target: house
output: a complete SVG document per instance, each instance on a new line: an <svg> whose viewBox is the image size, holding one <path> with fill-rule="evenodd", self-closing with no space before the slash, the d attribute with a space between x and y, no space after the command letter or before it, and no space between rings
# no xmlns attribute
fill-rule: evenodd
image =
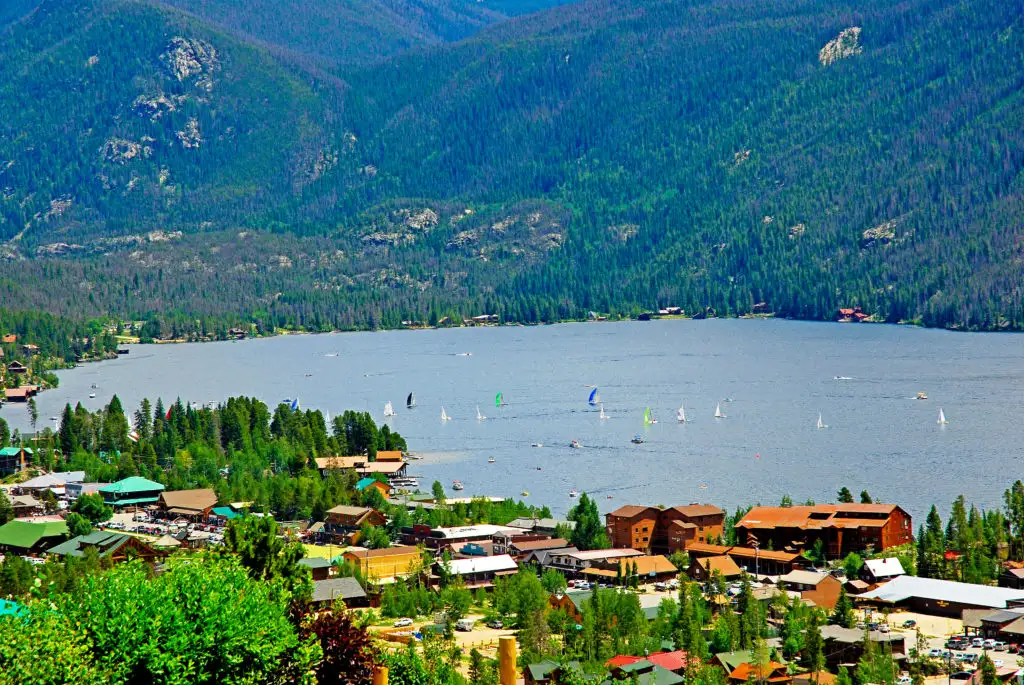
<svg viewBox="0 0 1024 685"><path fill-rule="evenodd" d="M562 520L551 518L518 518L507 524L508 527L520 529L531 532L536 534L554 537L560 527L567 529L570 531L575 528L575 521Z"/></svg>
<svg viewBox="0 0 1024 685"><path fill-rule="evenodd" d="M889 557L880 559L870 559L866 560L861 571L861 576L864 581L872 584L877 583L885 582L899 576L906 574L899 559L895 557Z"/></svg>
<svg viewBox="0 0 1024 685"><path fill-rule="evenodd" d="M240 518L243 514L238 512L229 506L219 506L211 509L209 516L209 518L214 520L224 525L229 521L236 518Z"/></svg>
<svg viewBox="0 0 1024 685"><path fill-rule="evenodd" d="M842 583L831 574L802 570L795 570L787 574L779 577L779 583L784 585L787 590L798 592L803 600L813 602L817 606L831 612L835 607L842 589Z"/></svg>
<svg viewBox="0 0 1024 685"><path fill-rule="evenodd" d="M217 496L213 489L188 489L190 490L167 491L159 493L158 504L168 516L182 516L193 519L204 520L209 517L213 509L217 504Z"/></svg>
<svg viewBox="0 0 1024 685"><path fill-rule="evenodd" d="M4 334L0 340L3 344L12 344L16 343L17 339L17 334Z"/></svg>
<svg viewBox="0 0 1024 685"><path fill-rule="evenodd" d="M849 553L879 552L893 547L911 543L913 539L911 516L896 504L820 504L816 505L780 507L753 507L735 526L737 534L746 546L789 551L812 549L819 540L823 546L825 555L832 559L845 557Z"/></svg>
<svg viewBox="0 0 1024 685"><path fill-rule="evenodd" d="M368 462L355 468L356 473L363 477L371 476L374 474L382 474L389 479L399 479L407 477L407 463L403 461L399 462L387 461L382 462Z"/></svg>
<svg viewBox="0 0 1024 685"><path fill-rule="evenodd" d="M132 476L103 487L99 491L106 503L116 507L137 506L157 503L160 495L166 486L138 476Z"/></svg>
<svg viewBox="0 0 1024 685"><path fill-rule="evenodd" d="M859 661L864 650L864 643L865 631L861 629L852 629L830 624L821 626L820 630L825 647L826 667L830 670L837 671L841 664L854 664ZM906 638L902 633L894 632L885 633L878 631L871 631L867 633L869 640L891 653L897 661L903 660L907 655Z"/></svg>
<svg viewBox="0 0 1024 685"><path fill-rule="evenodd" d="M83 557L88 549L95 549L100 557L115 563L138 559L151 564L166 555L162 552L158 551L137 537L117 533L109 531L95 531L90 534L76 537L50 548L46 554L54 556L62 556Z"/></svg>
<svg viewBox="0 0 1024 685"><path fill-rule="evenodd" d="M554 551L549 555L547 567L556 569L567 575L577 577L581 575L583 571L599 561L616 560L623 557L638 557L643 555L640 551L630 548L578 551Z"/></svg>
<svg viewBox="0 0 1024 685"><path fill-rule="evenodd" d="M364 524L373 527L386 525L386 519L382 513L370 507L339 505L326 512L323 530L325 536L336 542L354 542L354 534L358 533Z"/></svg>
<svg viewBox="0 0 1024 685"><path fill-rule="evenodd" d="M321 607L328 608L337 600L343 600L346 606L350 608L369 606L366 594L354 577L338 577L313 582L313 594L312 603Z"/></svg>
<svg viewBox="0 0 1024 685"><path fill-rule="evenodd" d="M581 672L580 664L576 660L563 665L551 660L545 660L538 663L527 665L523 672L524 685L557 685L562 682L562 676L571 670Z"/></svg>
<svg viewBox="0 0 1024 685"><path fill-rule="evenodd" d="M728 556L733 559L740 568L753 575L782 575L801 567L804 562L800 554L796 552L775 551L749 547L716 545L704 543L690 543L685 550L691 559L710 556Z"/></svg>
<svg viewBox="0 0 1024 685"><path fill-rule="evenodd" d="M331 456L329 457L321 457L314 460L317 468L321 473L322 476L326 477L329 471L336 470L353 469L368 462L368 457L362 456Z"/></svg>
<svg viewBox="0 0 1024 685"><path fill-rule="evenodd" d="M7 475L20 472L25 469L30 462L33 454L33 450L29 448L11 446L0 448L0 475Z"/></svg>
<svg viewBox="0 0 1024 685"><path fill-rule="evenodd" d="M111 484L108 483L96 483L68 482L65 487L65 495L68 499L73 501L78 499L82 494L99 494L101 489Z"/></svg>
<svg viewBox="0 0 1024 685"><path fill-rule="evenodd" d="M664 555L649 556L648 555L597 560L581 572L585 576L596 582L606 582L627 578L634 574L640 578L640 582L647 583L671 579L679 575L678 569Z"/></svg>
<svg viewBox="0 0 1024 685"><path fill-rule="evenodd" d="M375 458L375 462L403 462L403 457L402 452L399 450L377 450Z"/></svg>
<svg viewBox="0 0 1024 685"><path fill-rule="evenodd" d="M998 579L998 583L1000 587L1016 589L1024 589L1024 568L1005 568Z"/></svg>
<svg viewBox="0 0 1024 685"><path fill-rule="evenodd" d="M690 578L698 582L707 582L711 580L715 573L719 573L726 579L735 578L742 575L742 571L731 557L724 555L718 556L697 558L692 561L686 573Z"/></svg>
<svg viewBox="0 0 1024 685"><path fill-rule="evenodd" d="M611 678L602 681L602 685L609 685L622 682L633 682L645 685L679 685L684 682L683 676L656 664L645 658L620 666L612 667L611 672Z"/></svg>
<svg viewBox="0 0 1024 685"><path fill-rule="evenodd" d="M326 580L330 575L331 564L330 560L320 557L307 557L300 560L297 564L310 569L311 577L313 581Z"/></svg>
<svg viewBox="0 0 1024 685"><path fill-rule="evenodd" d="M20 346L23 352L29 355L33 355L38 354L39 350L40 350L39 346L32 344L24 344Z"/></svg>
<svg viewBox="0 0 1024 685"><path fill-rule="evenodd" d="M4 390L4 397L9 402L27 402L30 396L29 390L29 386L21 386L16 388L8 388Z"/></svg>
<svg viewBox="0 0 1024 685"><path fill-rule="evenodd" d="M778 662L770 661L762 666L758 666L747 662L739 664L735 669L728 674L728 682L740 684L750 682L767 683L774 685L791 685L792 679L788 672L786 665Z"/></svg>
<svg viewBox="0 0 1024 685"><path fill-rule="evenodd" d="M56 477L52 474L45 474L30 479L17 485L19 491L26 494L31 493L39 495L47 491L51 491L55 494L62 495L65 491L65 481Z"/></svg>
<svg viewBox="0 0 1024 685"><path fill-rule="evenodd" d="M447 562L446 568L442 568L442 562L436 562L437 578L443 573L461 578L467 588L491 587L495 578L508 575L514 575L518 570L518 566L510 555L499 555L498 556L457 559Z"/></svg>
<svg viewBox="0 0 1024 685"><path fill-rule="evenodd" d="M606 515L606 530L613 547L620 548L632 548L642 551L668 554L685 548L687 544L695 541L703 543L720 538L723 532L724 511L711 505L691 504L664 509L650 506L626 505Z"/></svg>
<svg viewBox="0 0 1024 685"><path fill-rule="evenodd" d="M43 512L43 503L31 495L11 495L9 499L13 512L15 518L34 516Z"/></svg>
<svg viewBox="0 0 1024 685"><path fill-rule="evenodd" d="M85 480L86 472L84 471L70 471L66 472L52 472L50 475L64 482L66 486L75 483L81 483Z"/></svg>
<svg viewBox="0 0 1024 685"><path fill-rule="evenodd" d="M359 480L356 485L356 489L361 492L365 492L369 488L378 490L384 498L388 497L392 489L390 485L373 478L366 477Z"/></svg>
<svg viewBox="0 0 1024 685"><path fill-rule="evenodd" d="M508 545L506 552L518 560L522 560L530 554L538 551L558 549L565 549L569 543L564 539L560 538L543 538L535 540L524 540L514 539ZM496 547L495 552L500 553Z"/></svg>
<svg viewBox="0 0 1024 685"><path fill-rule="evenodd" d="M29 369L23 364L16 360L7 365L7 372L14 374L24 374L28 373Z"/></svg>
<svg viewBox="0 0 1024 685"><path fill-rule="evenodd" d="M815 672L807 672L794 675L792 681L794 685L836 685L837 681L837 676L823 670Z"/></svg>
<svg viewBox="0 0 1024 685"><path fill-rule="evenodd" d="M510 533L519 531L505 526L501 526L486 524L478 524L468 526L431 528L426 525L417 525L403 528L401 532L402 543L410 545L416 545L421 544L428 548L435 551L453 544L458 545L469 542L474 542L478 543L491 542L493 537L500 533Z"/></svg>
<svg viewBox="0 0 1024 685"><path fill-rule="evenodd" d="M605 664L606 668L612 669L619 668L641 661L645 660L652 664L663 668L679 675L683 675L690 662L689 656L686 651L679 650L668 652L657 652L649 654L643 657L639 656L620 655L609 659Z"/></svg>
<svg viewBox="0 0 1024 685"><path fill-rule="evenodd" d="M23 555L33 555L42 553L62 542L68 537L68 531L67 524L63 521L45 521L37 522L21 520L12 520L0 527L0 551Z"/></svg>
<svg viewBox="0 0 1024 685"><path fill-rule="evenodd" d="M352 563L357 567L364 578L380 581L410 575L422 567L422 556L418 547L408 546L397 546L381 549L348 548L342 555L345 561Z"/></svg>
<svg viewBox="0 0 1024 685"><path fill-rule="evenodd" d="M961 618L965 609L1006 609L1009 604L1024 601L1024 590L978 585L945 580L902 575L852 599L860 604L881 607L898 607L923 614Z"/></svg>

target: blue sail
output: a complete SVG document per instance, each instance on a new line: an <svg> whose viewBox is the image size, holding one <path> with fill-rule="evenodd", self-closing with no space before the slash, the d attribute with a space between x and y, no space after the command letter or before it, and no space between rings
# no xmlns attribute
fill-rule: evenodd
<svg viewBox="0 0 1024 685"><path fill-rule="evenodd" d="M597 402L597 397L598 389L595 387L590 394L588 402L589 402L590 406L596 406Z"/></svg>
<svg viewBox="0 0 1024 685"><path fill-rule="evenodd" d="M292 401L291 406L291 410L294 411L298 410L299 405L299 401L297 397Z"/></svg>

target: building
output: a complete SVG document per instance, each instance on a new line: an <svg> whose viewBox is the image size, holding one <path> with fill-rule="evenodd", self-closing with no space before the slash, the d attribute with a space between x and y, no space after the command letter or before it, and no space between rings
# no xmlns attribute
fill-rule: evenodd
<svg viewBox="0 0 1024 685"><path fill-rule="evenodd" d="M351 577L338 577L313 582L313 595L312 600L313 604L327 609L338 600L342 600L348 608L369 606L366 593L355 579Z"/></svg>
<svg viewBox="0 0 1024 685"><path fill-rule="evenodd" d="M11 446L0 448L0 475L8 475L20 472L25 469L30 462L33 454L33 450L29 448Z"/></svg>
<svg viewBox="0 0 1024 685"><path fill-rule="evenodd" d="M73 501L78 499L82 494L99 494L102 489L111 484L107 483L96 483L68 482L65 487L65 495L68 499Z"/></svg>
<svg viewBox="0 0 1024 685"><path fill-rule="evenodd" d="M62 556L83 557L88 549L95 549L100 557L115 563L138 559L152 564L166 555L162 552L158 551L138 538L131 536L108 531L95 531L90 534L76 537L50 548L47 553L53 556Z"/></svg>
<svg viewBox="0 0 1024 685"><path fill-rule="evenodd" d="M621 549L592 550L584 551L554 551L549 555L547 568L553 568L573 577L580 577L584 570L599 562L627 557L636 557L643 556L640 551L630 548Z"/></svg>
<svg viewBox="0 0 1024 685"><path fill-rule="evenodd" d="M582 571L583 576L595 582L610 582L636 575L642 584L672 579L679 575L678 569L663 555L648 556L648 555L631 557L621 557L594 561L591 566Z"/></svg>
<svg viewBox="0 0 1024 685"><path fill-rule="evenodd" d="M998 580L999 587L1018 589L1024 589L1024 568L1004 568Z"/></svg>
<svg viewBox="0 0 1024 685"><path fill-rule="evenodd" d="M9 552L20 555L35 555L40 554L66 540L68 536L67 524L63 521L46 521L36 522L21 520L12 520L0 527L0 551Z"/></svg>
<svg viewBox="0 0 1024 685"><path fill-rule="evenodd" d="M609 659L604 666L610 669L619 668L644 660L650 663L663 668L679 675L683 675L690 662L689 656L686 651L678 650L669 652L655 652L642 657L638 656L620 655Z"/></svg>
<svg viewBox="0 0 1024 685"><path fill-rule="evenodd" d="M403 457L401 450L378 450L375 457L375 461L380 462L403 462Z"/></svg>
<svg viewBox="0 0 1024 685"><path fill-rule="evenodd" d="M775 551L749 547L715 545L704 543L691 543L686 550L691 559L710 556L728 556L733 559L740 568L753 575L759 576L768 575L783 575L801 567L805 562L799 553L795 552Z"/></svg>
<svg viewBox="0 0 1024 685"><path fill-rule="evenodd" d="M535 534L551 536L555 536L559 528L562 527L570 531L574 529L576 525L574 521L562 520L551 518L518 518L507 524L510 528L516 528L531 532Z"/></svg>
<svg viewBox="0 0 1024 685"><path fill-rule="evenodd" d="M822 504L809 506L767 507L754 507L735 526L738 536L748 546L787 551L796 551L813 548L819 539L824 546L824 553L830 558L841 558L852 552L861 553L870 552L874 553L913 542L912 523L910 515L896 504Z"/></svg>
<svg viewBox="0 0 1024 685"><path fill-rule="evenodd" d="M579 662L573 661L566 664L564 666L552 660L545 660L538 663L528 665L524 668L523 675L524 685L555 685L561 682L563 675L571 671L582 672Z"/></svg>
<svg viewBox="0 0 1024 685"><path fill-rule="evenodd" d="M474 525L431 529L428 525L419 525L403 528L401 532L402 542L409 545L423 545L429 549L436 551L444 547L472 542L479 543L491 542L494 536L501 533L519 533L519 529L487 524Z"/></svg>
<svg viewBox="0 0 1024 685"><path fill-rule="evenodd" d="M327 511L323 525L322 532L325 537L335 542L356 542L357 534L364 525L374 527L386 525L386 519L382 513L370 507L339 505Z"/></svg>
<svg viewBox="0 0 1024 685"><path fill-rule="evenodd" d="M866 560L861 571L861 578L866 582L874 584L888 581L898 576L905 575L905 572L899 559L895 557L889 557L881 559L870 559Z"/></svg>
<svg viewBox="0 0 1024 685"><path fill-rule="evenodd" d="M978 585L944 580L902 575L852 599L861 604L880 607L898 607L925 614L960 618L965 609L1005 609L1010 605L1024 600L1024 590Z"/></svg>
<svg viewBox="0 0 1024 685"><path fill-rule="evenodd" d="M740 684L751 682L766 683L773 685L791 685L792 679L788 672L787 665L778 662L770 661L761 667L750 663L742 663L728 674L728 682Z"/></svg>
<svg viewBox="0 0 1024 685"><path fill-rule="evenodd" d="M795 570L778 578L779 582L789 591L799 592L802 600L813 602L817 606L831 612L835 607L842 589L842 583L830 574L804 570Z"/></svg>
<svg viewBox="0 0 1024 685"><path fill-rule="evenodd" d="M580 551L571 545L563 548L553 549L535 550L525 555L519 562L524 565L532 565L542 569L547 569L550 565L550 559L553 554L564 554Z"/></svg>
<svg viewBox="0 0 1024 685"><path fill-rule="evenodd" d="M116 507L134 506L154 504L158 502L159 498L165 487L161 484L138 476L133 476L103 487L99 491L106 503Z"/></svg>
<svg viewBox="0 0 1024 685"><path fill-rule="evenodd" d="M726 579L735 578L741 576L743 572L731 557L725 555L717 556L696 558L692 560L687 572L688 576L696 582L709 582L716 573L720 573Z"/></svg>
<svg viewBox="0 0 1024 685"><path fill-rule="evenodd" d="M11 495L9 499L13 512L15 518L29 517L43 513L44 508L43 503L31 495Z"/></svg>
<svg viewBox="0 0 1024 685"><path fill-rule="evenodd" d="M494 550L496 554L505 553L509 554L518 560L523 560L531 553L545 550L566 549L568 545L567 540L560 538L543 538L534 540L527 540L513 539L503 551L500 551L496 542Z"/></svg>
<svg viewBox="0 0 1024 685"><path fill-rule="evenodd" d="M467 588L491 587L496 577L514 575L518 570L518 566L510 555L499 555L498 556L457 559L447 562L447 568L442 570L440 561L435 564L439 577L441 572L460 577Z"/></svg>
<svg viewBox="0 0 1024 685"><path fill-rule="evenodd" d="M47 491L51 491L58 495L64 495L66 482L52 474L44 474L25 481L16 486L19 491L25 494L33 494L40 495Z"/></svg>
<svg viewBox="0 0 1024 685"><path fill-rule="evenodd" d="M311 578L313 581L326 580L330 577L331 564L330 560L320 557L307 557L300 560L297 564L310 569Z"/></svg>
<svg viewBox="0 0 1024 685"><path fill-rule="evenodd" d="M170 517L181 516L189 518L203 520L207 519L217 504L217 497L213 489L189 489L191 490L167 491L160 493L158 503L165 513Z"/></svg>
<svg viewBox="0 0 1024 685"><path fill-rule="evenodd" d="M684 681L683 676L654 663L645 658L624 665L611 668L611 678L602 681L601 685L612 685L616 683L630 682L657 685L681 685Z"/></svg>
<svg viewBox="0 0 1024 685"><path fill-rule="evenodd" d="M357 567L364 578L378 581L407 576L422 568L423 564L421 552L417 547L409 546L399 546L380 549L348 548L343 555L344 560L353 564Z"/></svg>
<svg viewBox="0 0 1024 685"><path fill-rule="evenodd" d="M7 367L7 372L20 375L28 373L29 369L23 364L16 360L10 363Z"/></svg>
<svg viewBox="0 0 1024 685"><path fill-rule="evenodd" d="M860 659L864 650L864 641L865 631L861 629L852 629L830 624L821 626L820 630L825 647L826 666L830 670L837 671L841 664L856 664ZM902 661L906 656L906 638L902 633L894 632L885 633L878 631L871 631L867 633L869 641L881 646L892 653L895 660Z"/></svg>
<svg viewBox="0 0 1024 685"><path fill-rule="evenodd" d="M606 530L613 547L622 548L628 547L649 553L669 554L684 549L692 542L709 542L719 539L723 535L724 511L711 505L691 504L663 509L657 507L633 505L624 506L606 515Z"/></svg>
<svg viewBox="0 0 1024 685"><path fill-rule="evenodd" d="M356 489L360 492L364 492L369 488L378 490L384 498L388 497L392 489L390 485L373 478L366 477L359 480L356 485Z"/></svg>

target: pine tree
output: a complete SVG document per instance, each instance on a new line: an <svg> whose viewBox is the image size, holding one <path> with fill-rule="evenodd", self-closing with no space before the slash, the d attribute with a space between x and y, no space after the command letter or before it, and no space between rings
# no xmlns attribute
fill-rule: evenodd
<svg viewBox="0 0 1024 685"><path fill-rule="evenodd" d="M837 502L845 504L850 504L854 503L854 498L851 492L848 488L844 486L839 491L837 495Z"/></svg>

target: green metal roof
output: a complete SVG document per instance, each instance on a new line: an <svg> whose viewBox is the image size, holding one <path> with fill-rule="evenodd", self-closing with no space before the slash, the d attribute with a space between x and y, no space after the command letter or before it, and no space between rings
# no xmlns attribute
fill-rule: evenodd
<svg viewBox="0 0 1024 685"><path fill-rule="evenodd" d="M241 515L228 506L224 506L220 507L215 507L211 510L212 514L226 518L230 520L231 519L240 517Z"/></svg>
<svg viewBox="0 0 1024 685"><path fill-rule="evenodd" d="M532 680L544 680L559 664L552 660L545 660L538 663L527 665Z"/></svg>
<svg viewBox="0 0 1024 685"><path fill-rule="evenodd" d="M145 497L143 498L117 499L106 502L109 504L117 506L125 505L154 503L158 501L158 497Z"/></svg>
<svg viewBox="0 0 1024 685"><path fill-rule="evenodd" d="M663 667L652 664L645 660L641 660L622 667L619 670L636 678L636 682L640 685L678 685L684 682L683 677ZM603 683L612 683L613 681L607 680Z"/></svg>
<svg viewBox="0 0 1024 685"><path fill-rule="evenodd" d="M331 564L330 560L320 557L307 557L300 560L298 564L308 567L312 569L319 568L330 568Z"/></svg>
<svg viewBox="0 0 1024 685"><path fill-rule="evenodd" d="M137 476L132 476L106 486L100 489L101 493L122 494L128 494L157 491L161 491L165 489L165 485Z"/></svg>
<svg viewBox="0 0 1024 685"><path fill-rule="evenodd" d="M68 534L67 524L63 521L55 522L43 522L37 523L26 521L20 521L14 520L0 527L0 546L7 546L25 549L29 549L36 545L43 538L64 536Z"/></svg>
<svg viewBox="0 0 1024 685"><path fill-rule="evenodd" d="M48 550L48 554L63 555L69 555L79 557L84 556L85 549L89 547L95 547L101 556L112 553L128 542L130 536L122 534L103 531L95 531L87 535L75 537Z"/></svg>
<svg viewBox="0 0 1024 685"><path fill-rule="evenodd" d="M23 450L28 454L34 454L33 450L30 448L25 448L9 446L4 448L0 449L0 456L17 456Z"/></svg>
<svg viewBox="0 0 1024 685"><path fill-rule="evenodd" d="M0 599L0 617L5 616L17 616L28 612L22 605L12 601Z"/></svg>

